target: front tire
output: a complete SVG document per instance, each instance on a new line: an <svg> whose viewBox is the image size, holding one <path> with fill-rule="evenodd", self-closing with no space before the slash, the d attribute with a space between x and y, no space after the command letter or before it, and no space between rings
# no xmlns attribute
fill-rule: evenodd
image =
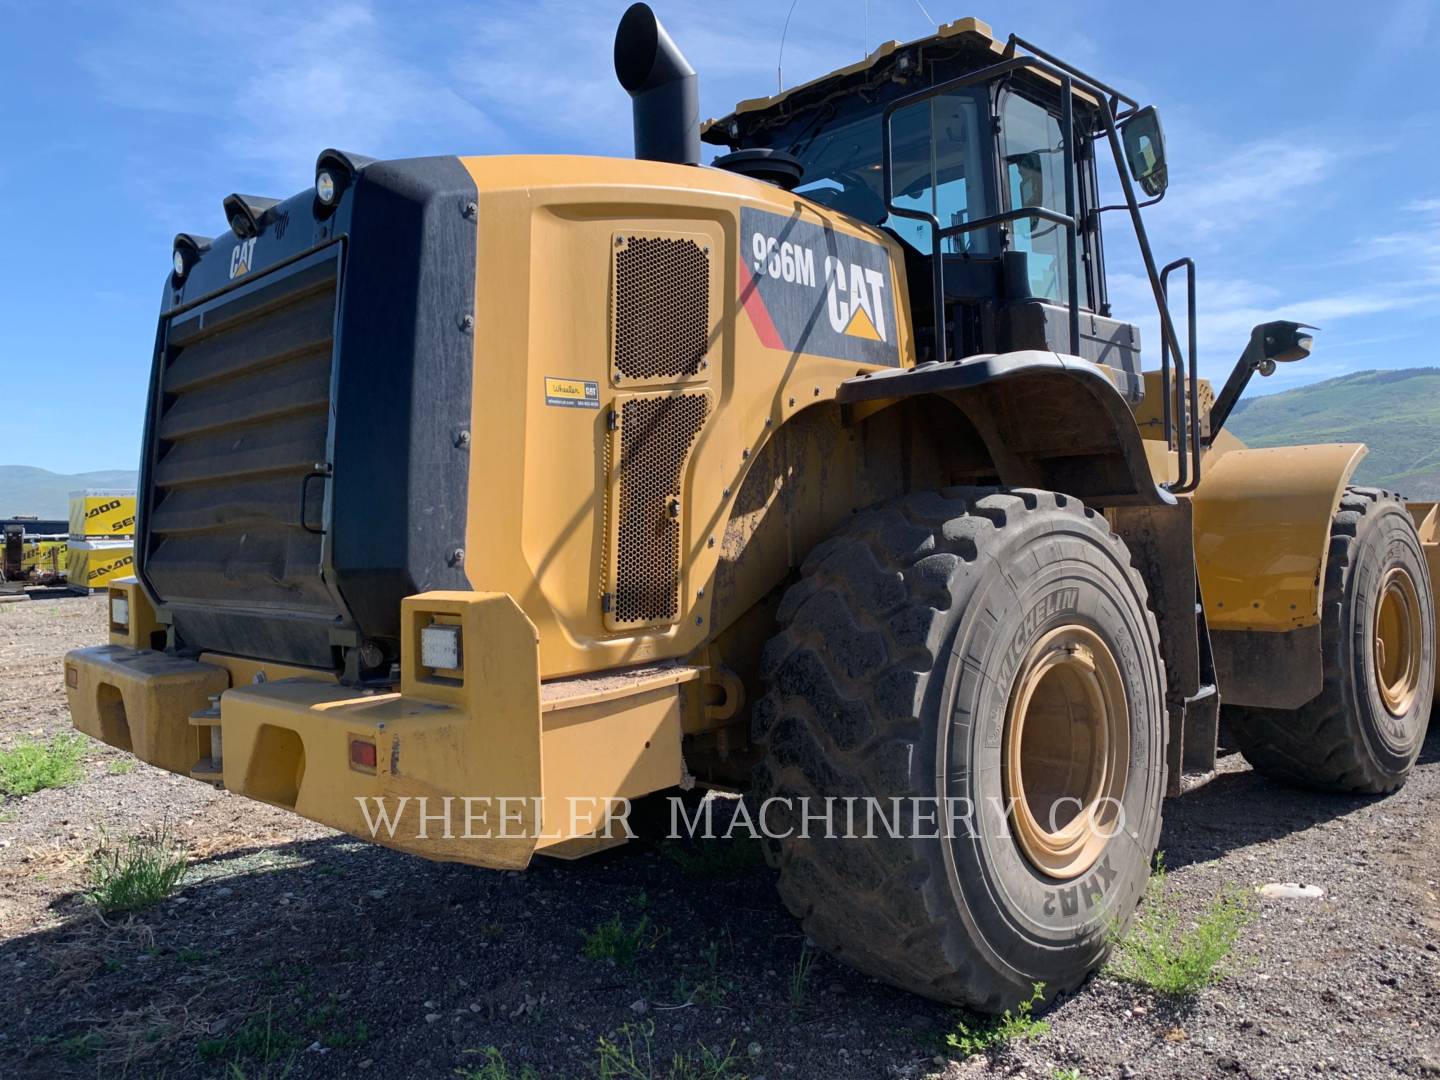
<svg viewBox="0 0 1440 1080"><path fill-rule="evenodd" d="M1075 987L1105 959L1111 931L1128 920L1145 886L1160 827L1165 775L1164 679L1157 629L1144 586L1123 544L1099 515L1067 496L1042 491L956 488L902 498L855 518L811 553L780 607L781 632L766 649L763 671L769 689L754 711L753 734L765 756L755 776L755 795L778 842L781 896L815 942L868 975L937 1000L997 1012L1030 996L1032 983L1044 982L1047 998ZM816 835L821 806L844 836ZM878 810L862 823L843 800Z"/></svg>
<svg viewBox="0 0 1440 1080"><path fill-rule="evenodd" d="M1405 781L1421 749L1429 718L1435 675L1435 610L1426 562L1413 521L1396 495L1375 488L1348 488L1332 520L1322 608L1323 689L1317 697L1297 710L1226 707L1226 721L1243 755L1257 771L1284 782L1338 792L1380 794L1397 790Z"/></svg>

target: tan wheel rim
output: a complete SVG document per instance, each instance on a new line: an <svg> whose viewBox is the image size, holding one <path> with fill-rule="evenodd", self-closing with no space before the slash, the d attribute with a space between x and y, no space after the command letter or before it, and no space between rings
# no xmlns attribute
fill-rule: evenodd
<svg viewBox="0 0 1440 1080"><path fill-rule="evenodd" d="M1012 690L1005 729L1002 765L1004 787L1016 842L1030 864L1047 876L1068 881L1088 872L1119 825L1129 757L1129 721L1123 679L1111 650L1095 632L1077 624L1048 631L1032 648L1021 665Z"/></svg>
<svg viewBox="0 0 1440 1080"><path fill-rule="evenodd" d="M1420 602L1413 579L1405 569L1397 566L1388 571L1382 582L1373 635L1374 665L1378 690L1387 710L1397 718L1409 712L1419 686L1421 663L1419 644L1422 635Z"/></svg>

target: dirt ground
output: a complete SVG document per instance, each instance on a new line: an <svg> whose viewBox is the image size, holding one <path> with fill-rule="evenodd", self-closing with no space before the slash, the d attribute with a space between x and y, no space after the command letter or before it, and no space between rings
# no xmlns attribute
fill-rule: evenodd
<svg viewBox="0 0 1440 1080"><path fill-rule="evenodd" d="M657 1078L1054 1077L1071 1068L1084 1077L1440 1077L1440 725L1434 725L1417 770L1402 792L1382 800L1299 793L1261 780L1236 756L1210 786L1168 805L1161 846L1185 910L1194 912L1225 888L1297 880L1323 887L1323 899L1262 901L1225 978L1184 1008L1102 975L1048 1014L1049 1033L995 1055L956 1063L942 1053L954 1012L873 982L822 956L797 978L804 941L777 899L768 868L713 852L635 844L576 864L540 860L523 875L433 863L359 843L284 813L139 764L127 773L123 755L96 744L81 782L0 804L0 1076L215 1077L441 1077L481 1067L487 1046L542 1078L596 1076L597 1040L634 1041L642 1067L649 1027ZM103 640L101 598L0 604L0 747L68 730L60 658L67 648ZM164 826L184 844L193 866L178 896L129 918L100 919L84 899L86 855L100 839ZM650 920L633 966L584 958L582 933L619 913L627 926ZM733 1059L726 1073L672 1069L672 1054L700 1062L700 1046Z"/></svg>

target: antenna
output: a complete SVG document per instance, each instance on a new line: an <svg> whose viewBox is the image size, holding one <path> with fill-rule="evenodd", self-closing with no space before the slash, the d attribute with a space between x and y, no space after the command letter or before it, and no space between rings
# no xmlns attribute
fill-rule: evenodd
<svg viewBox="0 0 1440 1080"><path fill-rule="evenodd" d="M789 23L799 0L792 0L785 21L780 42L777 64L777 93L783 92L783 51Z"/></svg>
<svg viewBox="0 0 1440 1080"><path fill-rule="evenodd" d="M926 19L932 23L932 26L938 27L938 24L930 15L928 11L920 0L916 0L917 5Z"/></svg>

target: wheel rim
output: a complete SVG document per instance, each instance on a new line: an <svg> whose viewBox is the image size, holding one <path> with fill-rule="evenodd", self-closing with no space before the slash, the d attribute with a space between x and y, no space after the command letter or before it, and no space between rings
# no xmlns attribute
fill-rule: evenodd
<svg viewBox="0 0 1440 1080"><path fill-rule="evenodd" d="M1029 863L1049 877L1068 881L1088 872L1119 825L1129 757L1129 718L1122 676L1112 653L1101 637L1085 626L1068 625L1047 632L1028 653L1016 677L1007 713L1002 764L1004 787L1016 842Z"/></svg>
<svg viewBox="0 0 1440 1080"><path fill-rule="evenodd" d="M1404 568L1394 567L1384 577L1376 610L1373 638L1374 665L1377 687L1384 705L1391 714L1398 717L1408 713L1418 690L1420 674L1421 609L1417 590L1412 578Z"/></svg>

